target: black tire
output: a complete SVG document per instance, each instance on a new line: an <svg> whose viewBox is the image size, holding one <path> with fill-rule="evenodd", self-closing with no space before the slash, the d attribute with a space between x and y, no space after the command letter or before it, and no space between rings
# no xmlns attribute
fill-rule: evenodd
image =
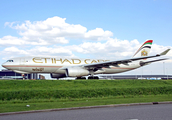
<svg viewBox="0 0 172 120"><path fill-rule="evenodd" d="M86 77L78 77L75 79L86 79Z"/></svg>
<svg viewBox="0 0 172 120"><path fill-rule="evenodd" d="M97 76L89 76L88 79L99 79L99 77Z"/></svg>

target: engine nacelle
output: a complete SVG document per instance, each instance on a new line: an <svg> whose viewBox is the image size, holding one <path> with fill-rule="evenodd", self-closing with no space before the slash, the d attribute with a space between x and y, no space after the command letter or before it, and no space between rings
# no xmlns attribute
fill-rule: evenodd
<svg viewBox="0 0 172 120"><path fill-rule="evenodd" d="M61 74L51 73L50 76L51 74L51 78L62 78L67 76L65 74Z"/></svg>
<svg viewBox="0 0 172 120"><path fill-rule="evenodd" d="M66 69L66 76L71 77L78 77L85 76L89 74L89 71L85 69L81 68L70 68Z"/></svg>

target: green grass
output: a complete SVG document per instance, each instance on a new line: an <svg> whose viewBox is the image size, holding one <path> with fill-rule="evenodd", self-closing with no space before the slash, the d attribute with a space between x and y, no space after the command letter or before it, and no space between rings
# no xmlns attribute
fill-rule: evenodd
<svg viewBox="0 0 172 120"><path fill-rule="evenodd" d="M0 80L0 112L7 112L20 111L33 110L48 109L57 108L76 107L85 106L104 105L113 104L132 103L149 102L172 101L172 80L114 80L59 80ZM28 103L31 107L25 107Z"/></svg>
<svg viewBox="0 0 172 120"><path fill-rule="evenodd" d="M104 105L116 104L135 103L153 102L170 101L172 100L172 95L148 95L146 96L115 96L114 98L114 96L93 98L72 99L54 99L50 100L46 99L34 100L23 101L17 100L7 101L9 102L0 101L0 113L8 112L21 111L37 110L48 109L66 108L75 107L89 106ZM30 107L26 107L26 105L30 105Z"/></svg>
<svg viewBox="0 0 172 120"><path fill-rule="evenodd" d="M170 80L166 81L160 80L0 80L0 90L4 90L8 91L13 90L24 90L29 89L40 90L40 89L44 90L51 89L49 90L59 89L57 90L79 89L98 88L107 88L105 87L112 88L123 88L127 87L128 88L139 87L143 87L147 86L152 87L157 86L155 87L163 86L172 85L172 81Z"/></svg>
<svg viewBox="0 0 172 120"><path fill-rule="evenodd" d="M167 94L171 94L172 92L172 81L158 81L136 80L79 80L57 81L39 80L35 81L29 80L1 80L0 83L1 87L0 88L0 100L10 100L17 99L21 100L38 99L60 98L80 98L89 97L87 98L96 97L114 96L127 95L148 95Z"/></svg>

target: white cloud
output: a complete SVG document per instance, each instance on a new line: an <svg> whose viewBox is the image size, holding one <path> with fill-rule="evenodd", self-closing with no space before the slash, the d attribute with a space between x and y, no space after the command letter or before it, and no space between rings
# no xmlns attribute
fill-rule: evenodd
<svg viewBox="0 0 172 120"><path fill-rule="evenodd" d="M154 54L158 54L168 49L171 49L167 54L166 56L171 57L172 57L172 48L171 46L165 46L154 44L153 43L151 53Z"/></svg>
<svg viewBox="0 0 172 120"><path fill-rule="evenodd" d="M112 38L103 43L101 42L83 42L83 43L79 45L75 45L67 46L65 47L69 49L72 51L87 55L91 55L96 58L120 59L130 57L134 54L137 49L141 46L137 40L130 41L126 40L112 39Z"/></svg>
<svg viewBox="0 0 172 120"><path fill-rule="evenodd" d="M96 29L88 31L89 32L85 33L85 38L93 40L105 40L109 39L109 37L113 36L113 33L110 31L105 31L101 28L96 28Z"/></svg>
<svg viewBox="0 0 172 120"><path fill-rule="evenodd" d="M2 38L0 38L0 45L6 46L17 45L50 45L59 43L64 44L68 44L66 43L70 42L63 37L55 37L50 40L52 41L45 40L41 38L36 38L38 39L33 38L31 41L30 38L26 37L26 36L21 38L10 36L5 36Z"/></svg>
<svg viewBox="0 0 172 120"><path fill-rule="evenodd" d="M27 51L18 49L17 47L7 47L9 48L5 48L2 52L1 54L3 54L7 56L10 55L28 55L29 53Z"/></svg>
<svg viewBox="0 0 172 120"><path fill-rule="evenodd" d="M15 24L17 22L5 22L5 24L3 25L7 26L12 27L14 23Z"/></svg>
<svg viewBox="0 0 172 120"><path fill-rule="evenodd" d="M28 52L33 53L36 55L43 56L41 55L54 56L56 55L57 56L73 56L72 51L70 51L70 50L63 47L58 46L50 47L43 47L37 46L39 47L36 47L32 49L28 50Z"/></svg>
<svg viewBox="0 0 172 120"><path fill-rule="evenodd" d="M101 28L96 28L91 30L87 30L87 28L79 24L72 24L66 23L66 18L61 18L56 16L42 21L38 21L32 22L28 20L21 24L13 22L6 22L5 25L17 30L21 37L10 36L5 36L0 39L0 46L21 46L19 47L8 47L1 51L1 54L5 55L6 52L10 56L15 55L17 56L22 55L32 55L67 56L75 56L74 53L77 53L86 55L90 55L93 57L99 58L120 59L127 58L131 57L142 44L136 39L131 41L127 40L122 40L115 38L111 38L114 34L110 31L106 30L106 31ZM169 47L153 44L151 54L155 54L160 53ZM70 44L66 45L69 41L76 40L76 39L81 41L76 44L76 41L73 46ZM172 56L172 51L168 52L168 56ZM60 44L62 46L54 46ZM91 41L85 41L87 40L93 40ZM20 47L25 46L27 47Z"/></svg>
<svg viewBox="0 0 172 120"><path fill-rule="evenodd" d="M16 47L8 47L4 49L4 50L0 53L4 55L13 56L15 53L15 56L28 55L38 55L55 56L69 56L67 57L75 56L74 53L74 52L86 55L88 55L88 54L95 58L102 58L117 59L121 59L123 58L132 56L134 53L135 49L133 49L133 46L138 48L140 46L137 46L137 40L130 41L124 40L112 39L110 39L103 43L99 42L84 42L78 45L57 46L54 45L50 47L42 46L37 46L29 48L21 48L20 46L20 49ZM32 44L34 44L33 41Z"/></svg>
<svg viewBox="0 0 172 120"><path fill-rule="evenodd" d="M70 49L72 51L87 55L92 55L93 57L100 58L120 59L129 58L133 56L134 54L140 47L143 43L139 43L139 41L135 39L131 41L126 40L112 39L112 38L103 43L101 42L83 42L82 44L78 45L66 46L66 48ZM154 44L153 45L153 46L150 54L153 55L158 54L169 48L169 47L162 46ZM172 51L170 51L167 55L166 57L168 57L172 56ZM171 48L172 50L172 47Z"/></svg>
<svg viewBox="0 0 172 120"><path fill-rule="evenodd" d="M5 36L2 38L0 38L0 45L3 46L19 45L47 45L51 44L47 41L43 40L39 38L39 39L36 40L38 41L30 41L26 40L29 39L25 37L21 38L10 36ZM60 40L60 42L64 42L64 43L68 42L68 41L62 38L61 39L60 37L58 41L55 39L54 40L55 42L59 42Z"/></svg>
<svg viewBox="0 0 172 120"><path fill-rule="evenodd" d="M18 24L18 22L6 22L5 25L11 27L12 29L16 29L21 37L7 36L2 37L4 38L0 38L0 45L29 45L27 44L34 45L43 45L62 44L66 44L70 42L68 41L72 39L89 40L93 40L97 41L104 40L108 40L114 34L110 31L105 31L101 28L96 28L92 30L87 31L87 28L79 24L70 24L65 22L66 18L62 18L55 16L56 17L49 18L43 21L38 21L32 22L28 20L21 24ZM10 43L8 44L5 43Z"/></svg>
<svg viewBox="0 0 172 120"><path fill-rule="evenodd" d="M26 44L26 42L16 37L10 36L5 36L2 38L0 38L0 45L6 45L4 46L15 45L19 45Z"/></svg>
<svg viewBox="0 0 172 120"><path fill-rule="evenodd" d="M38 46L37 46L33 48L24 50L25 49L14 47L14 46L12 47L8 47L6 48L2 51L0 53L1 56L6 56L2 58L5 59L7 59L8 57L8 59L13 57L26 56L56 56L71 57L75 57L75 56L72 52L71 50L64 48L66 47L56 46L48 47L42 46L44 47Z"/></svg>

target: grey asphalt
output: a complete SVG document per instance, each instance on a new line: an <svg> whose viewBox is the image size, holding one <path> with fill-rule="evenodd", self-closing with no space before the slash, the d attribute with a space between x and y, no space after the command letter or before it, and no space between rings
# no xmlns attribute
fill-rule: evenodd
<svg viewBox="0 0 172 120"><path fill-rule="evenodd" d="M172 104L157 104L153 105L147 105L127 106L117 107L97 108L85 109L69 110L61 111L43 112L33 113L21 114L17 114L0 116L0 120L172 120Z"/></svg>

